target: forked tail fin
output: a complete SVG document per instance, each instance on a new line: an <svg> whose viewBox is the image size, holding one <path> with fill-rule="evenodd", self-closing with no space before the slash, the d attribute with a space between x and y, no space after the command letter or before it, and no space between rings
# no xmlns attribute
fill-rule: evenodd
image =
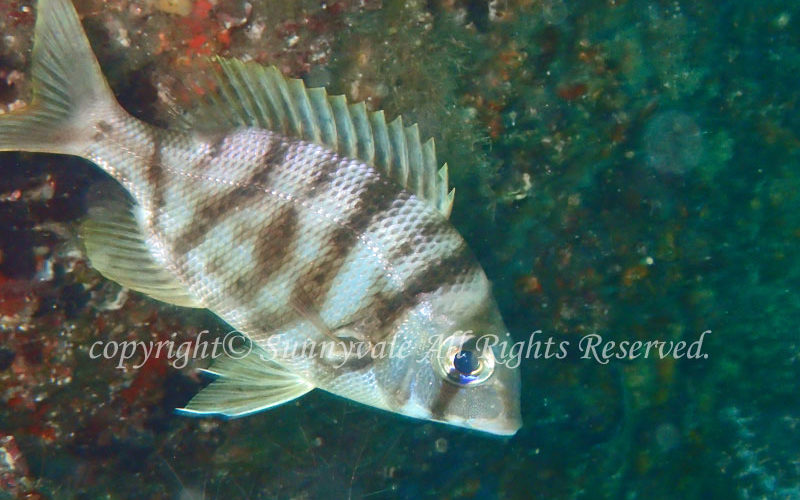
<svg viewBox="0 0 800 500"><path fill-rule="evenodd" d="M85 133L94 118L120 109L102 73L81 25L77 13L69 0L39 0L37 14L31 72L33 85L33 99L31 105L19 111L0 116L0 151L21 151L77 154L81 151L80 147L88 137Z"/></svg>

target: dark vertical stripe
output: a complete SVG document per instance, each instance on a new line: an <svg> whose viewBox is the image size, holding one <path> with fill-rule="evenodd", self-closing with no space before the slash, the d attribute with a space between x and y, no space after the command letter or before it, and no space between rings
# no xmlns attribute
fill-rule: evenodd
<svg viewBox="0 0 800 500"><path fill-rule="evenodd" d="M410 278L405 287L405 293L416 296L434 291L445 286L450 286L456 284L467 276L479 270L477 262L468 247L462 241L460 246L454 249L449 255L434 260L420 272Z"/></svg>
<svg viewBox="0 0 800 500"><path fill-rule="evenodd" d="M466 245L463 244L448 256L431 262L425 269L408 281L403 291L394 295L377 294L355 317L362 319L348 327L357 327L362 324L370 324L369 318L375 318L374 325L370 331L359 331L372 343L381 342L391 332L390 327L410 309L416 306L425 294L456 284L478 271L477 263ZM435 401L434 418L442 418L447 407L458 388L449 384L445 383ZM321 301L325 298L312 289L315 284L311 284L304 287L295 287L292 300L298 301L302 304L309 304L312 296ZM341 371L352 371L362 369L370 364L354 358L337 369ZM339 325L328 325L334 328Z"/></svg>
<svg viewBox="0 0 800 500"><path fill-rule="evenodd" d="M207 157L213 160L219 157L225 151L224 147L226 142L230 136L229 134L221 133L221 134L213 136L210 141L209 153Z"/></svg>
<svg viewBox="0 0 800 500"><path fill-rule="evenodd" d="M265 154L259 161L259 165L248 179L230 191L220 193L218 196L212 197L199 207L190 226L174 240L174 250L179 255L183 255L203 241L209 231L225 219L229 212L239 207L245 206L258 197L264 197L264 188L270 184L270 179L276 168L284 164L291 144L281 141L278 136L271 136L271 143Z"/></svg>
<svg viewBox="0 0 800 500"><path fill-rule="evenodd" d="M147 162L145 174L146 180L151 187L153 195L152 202L154 216L164 206L164 189L165 179L162 161L162 152L163 144L161 134L157 133L150 133L153 144L153 150L151 155Z"/></svg>
<svg viewBox="0 0 800 500"><path fill-rule="evenodd" d="M332 155L329 157L324 159L319 165L315 166L314 175L308 185L309 191L313 192L332 183L336 176L334 175L347 164L347 160L339 157L338 155Z"/></svg>
<svg viewBox="0 0 800 500"><path fill-rule="evenodd" d="M373 220L384 218L384 212L388 210L396 200L406 200L407 196L394 183L379 177L372 177L359 193L359 198L354 209L343 226L341 234L334 236L334 240L350 241L350 235L356 237L364 234L366 230ZM348 228L351 235L346 234Z"/></svg>
<svg viewBox="0 0 800 500"><path fill-rule="evenodd" d="M387 210L391 207L400 191L396 186L378 177L373 177L359 191L358 199L347 220L333 231L324 247L329 250L308 271L298 278L291 296L293 301L318 310L329 292L334 280L344 264L349 254L356 245L360 236L364 234L373 221L384 217Z"/></svg>
<svg viewBox="0 0 800 500"><path fill-rule="evenodd" d="M444 420L445 418L447 409L454 398L459 391L459 387L445 381L442 381L438 392L431 405L431 417L437 420Z"/></svg>
<svg viewBox="0 0 800 500"><path fill-rule="evenodd" d="M259 228L254 250L255 265L253 271L246 274L242 274L232 283L228 292L246 305L253 304L259 293L282 267L290 260L293 247L292 243L297 237L299 215L294 207L287 205L281 212L271 218L269 222ZM247 227L246 231L250 231L252 228Z"/></svg>
<svg viewBox="0 0 800 500"><path fill-rule="evenodd" d="M222 155L225 152L226 142L230 136L229 134L221 133L219 134L210 135L205 138L209 145L209 149L207 153L199 162L194 169L199 172L209 169L207 168L215 163Z"/></svg>
<svg viewBox="0 0 800 500"><path fill-rule="evenodd" d="M380 323L379 329L384 332L409 310L416 306L421 300L425 294L433 292L442 288L453 286L479 270L477 262L466 245L462 244L449 255L445 257L431 261L425 268L407 281L402 291L391 295L381 294L376 297L374 307L375 314Z"/></svg>
<svg viewBox="0 0 800 500"><path fill-rule="evenodd" d="M297 210L289 204L282 212L261 228L258 233L255 254L256 261L255 270L255 280L259 286L265 285L290 257L293 248L292 244L295 239L299 227L298 223L299 217Z"/></svg>
<svg viewBox="0 0 800 500"><path fill-rule="evenodd" d="M446 238L450 237L451 231L447 226L447 222L443 219L436 217L430 217L419 225L414 227L409 233L406 240L392 250L389 255L388 260L392 262L399 261L404 261L417 252L422 247L434 240L438 236L443 234Z"/></svg>

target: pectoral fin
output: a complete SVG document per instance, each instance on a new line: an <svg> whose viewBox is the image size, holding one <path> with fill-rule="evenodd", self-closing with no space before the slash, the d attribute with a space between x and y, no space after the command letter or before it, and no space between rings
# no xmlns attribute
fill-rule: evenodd
<svg viewBox="0 0 800 500"><path fill-rule="evenodd" d="M236 418L269 409L297 398L312 390L314 386L300 377L292 373L268 358L262 350L254 350L241 359L236 359L228 356L218 359L206 373L219 377L194 397L185 408L177 409L181 413L195 416L218 415L230 418Z"/></svg>

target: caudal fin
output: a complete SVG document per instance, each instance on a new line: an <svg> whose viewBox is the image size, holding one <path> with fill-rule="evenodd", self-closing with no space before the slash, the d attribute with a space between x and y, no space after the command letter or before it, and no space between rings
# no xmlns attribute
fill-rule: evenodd
<svg viewBox="0 0 800 500"><path fill-rule="evenodd" d="M77 154L80 150L79 143L84 140L89 117L117 109L116 101L102 73L81 25L77 13L69 0L39 0L37 14L31 72L33 85L33 99L31 105L22 110L0 116L0 151L21 151Z"/></svg>

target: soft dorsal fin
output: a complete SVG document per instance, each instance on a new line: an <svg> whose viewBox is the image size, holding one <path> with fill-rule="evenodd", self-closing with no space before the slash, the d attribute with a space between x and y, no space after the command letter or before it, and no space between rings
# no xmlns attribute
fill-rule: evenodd
<svg viewBox="0 0 800 500"><path fill-rule="evenodd" d="M348 104L344 96L329 96L324 88L307 88L302 80L287 78L274 66L267 67L253 62L244 62L234 59L215 58L218 65L216 91L209 93L209 104L201 109L199 119L224 127L259 127L326 146L345 156L357 158L373 166L419 197L428 201L447 218L451 213L455 190L449 190L447 163L438 168L433 138L421 143L417 125L404 126L401 116L387 124L382 111L368 112L364 103Z"/></svg>
<svg viewBox="0 0 800 500"><path fill-rule="evenodd" d="M80 234L92 266L104 276L126 287L145 294L155 299L178 306L200 308L205 307L194 299L180 282L153 259L134 213L136 207L130 199L116 199L108 198L90 208L88 216L81 226Z"/></svg>

